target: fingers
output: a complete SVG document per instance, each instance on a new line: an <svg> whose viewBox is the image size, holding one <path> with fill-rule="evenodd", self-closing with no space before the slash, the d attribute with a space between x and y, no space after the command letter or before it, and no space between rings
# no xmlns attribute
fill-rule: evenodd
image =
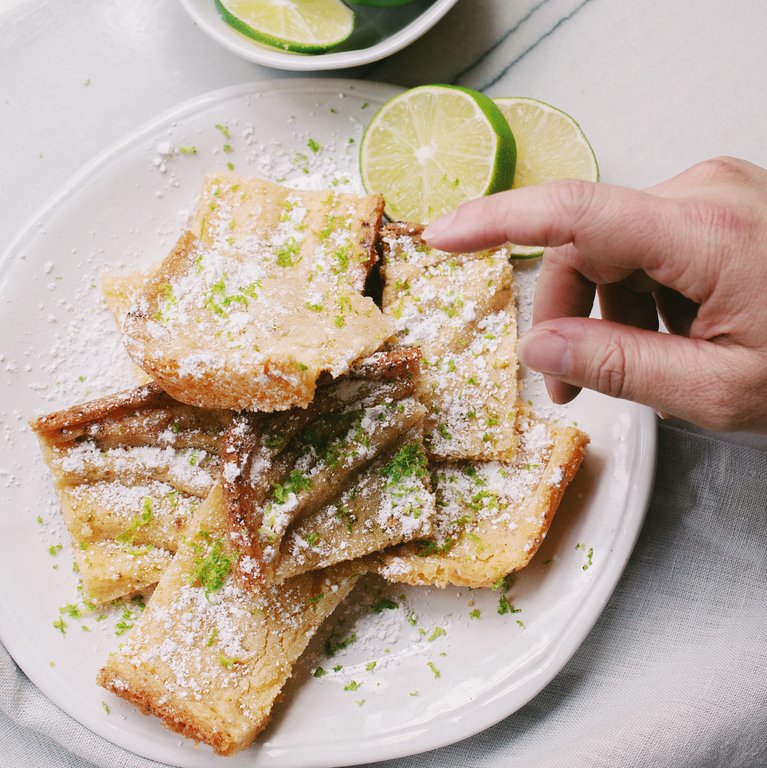
<svg viewBox="0 0 767 768"><path fill-rule="evenodd" d="M608 395L636 401L659 411L692 421L712 429L737 429L738 413L747 412L743 399L750 397L754 387L743 381L742 351L708 342L626 327L609 321L583 318L563 318L537 325L520 339L518 350L519 358L524 365L544 373L565 387L549 386L550 392L557 402L569 400L579 387L589 388Z"/></svg>
<svg viewBox="0 0 767 768"><path fill-rule="evenodd" d="M579 316L586 317L590 314L594 299L596 287L595 281L586 276L568 259L566 254L551 252L545 256L535 287L534 299L533 324L564 316Z"/></svg>
<svg viewBox="0 0 767 768"><path fill-rule="evenodd" d="M681 250L687 244L689 232L680 218L676 201L615 186L578 181L562 181L514 190L467 202L426 229L423 236L430 245L447 251L474 251L494 246L508 241L519 244L553 246L574 243L581 255L598 254L605 263L631 270L652 267L662 258Z"/></svg>
<svg viewBox="0 0 767 768"><path fill-rule="evenodd" d="M658 312L652 293L647 291L638 291L624 281L619 283L599 285L598 290L599 300L602 318L611 321L651 331L657 331L659 326Z"/></svg>
<svg viewBox="0 0 767 768"><path fill-rule="evenodd" d="M691 328L700 306L677 292L661 286L654 293L658 311L666 326L671 333L684 336L690 336Z"/></svg>

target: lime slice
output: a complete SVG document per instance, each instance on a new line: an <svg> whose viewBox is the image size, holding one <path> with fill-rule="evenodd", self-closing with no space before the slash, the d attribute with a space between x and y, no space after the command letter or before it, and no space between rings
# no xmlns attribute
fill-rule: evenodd
<svg viewBox="0 0 767 768"><path fill-rule="evenodd" d="M600 179L596 157L582 130L576 121L564 112L537 100L521 97L494 99L509 123L517 144L517 163L513 189L563 179L578 179L596 182ZM535 258L542 255L543 248L535 246L513 246L511 255L517 258Z"/></svg>
<svg viewBox="0 0 767 768"><path fill-rule="evenodd" d="M354 13L340 0L216 0L216 6L223 19L236 30L261 43L288 51L304 53L316 53L325 51L339 44L348 38L354 28Z"/></svg>
<svg viewBox="0 0 767 768"><path fill-rule="evenodd" d="M427 85L408 90L385 103L373 118L363 137L360 154L360 165L363 184L369 192L381 192L386 200L386 213L391 219L423 223L429 223L467 200L510 188L513 180L516 154L514 138L502 114L489 98L475 91L449 85Z"/></svg>

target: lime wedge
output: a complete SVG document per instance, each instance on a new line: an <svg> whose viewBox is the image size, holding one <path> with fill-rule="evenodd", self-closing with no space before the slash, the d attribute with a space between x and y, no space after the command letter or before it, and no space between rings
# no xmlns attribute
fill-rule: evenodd
<svg viewBox="0 0 767 768"><path fill-rule="evenodd" d="M222 18L235 29L260 43L288 51L303 53L314 53L323 52L339 44L348 38L354 28L354 13L340 0L216 0L216 6Z"/></svg>
<svg viewBox="0 0 767 768"><path fill-rule="evenodd" d="M361 178L368 192L381 192L386 200L386 213L391 219L421 223L429 223L467 200L510 188L513 180L516 154L514 138L502 114L489 98L475 91L449 85L426 85L409 90L387 101L374 116L363 137L360 154Z"/></svg>
<svg viewBox="0 0 767 768"><path fill-rule="evenodd" d="M563 179L577 179L596 182L600 179L596 157L581 128L573 118L560 110L537 100L521 97L508 97L494 100L510 125L517 144L517 163L513 189ZM543 248L535 246L513 246L511 255L517 258L535 258L542 255Z"/></svg>

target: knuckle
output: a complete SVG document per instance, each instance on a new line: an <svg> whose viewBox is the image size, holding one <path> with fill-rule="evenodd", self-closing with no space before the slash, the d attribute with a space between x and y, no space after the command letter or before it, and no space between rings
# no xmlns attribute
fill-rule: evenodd
<svg viewBox="0 0 767 768"><path fill-rule="evenodd" d="M748 164L744 161L728 156L723 155L708 159L694 166L690 170L700 178L706 181L720 181L743 178L747 174Z"/></svg>
<svg viewBox="0 0 767 768"><path fill-rule="evenodd" d="M698 200L685 204L687 217L692 227L697 230L701 230L714 235L727 238L748 236L760 226L760 221L755 212L747 207L720 200Z"/></svg>
<svg viewBox="0 0 767 768"><path fill-rule="evenodd" d="M557 226L559 220L571 230L577 229L581 223L587 220L592 210L597 187L593 183L571 179L556 182L551 185L551 190L553 198L552 202L556 213L553 226Z"/></svg>
<svg viewBox="0 0 767 768"><path fill-rule="evenodd" d="M623 398L627 396L627 352L624 341L618 334L612 334L591 362L591 378L594 383L594 388L603 393L616 398Z"/></svg>

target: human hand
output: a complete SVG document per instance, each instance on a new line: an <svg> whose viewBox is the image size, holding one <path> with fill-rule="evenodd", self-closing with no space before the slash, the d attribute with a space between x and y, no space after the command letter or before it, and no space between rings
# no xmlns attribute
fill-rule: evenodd
<svg viewBox="0 0 767 768"><path fill-rule="evenodd" d="M767 431L767 171L742 160L720 157L697 165L675 177L644 191L578 181L565 181L514 190L471 201L427 227L423 237L431 246L450 251L474 251L507 242L547 246L534 297L533 327L520 339L518 352L521 363L544 373L547 388L554 402L568 403L584 386L612 396L632 400L711 429ZM602 319L589 319L596 292L599 297ZM659 314L671 334L657 333Z"/></svg>

